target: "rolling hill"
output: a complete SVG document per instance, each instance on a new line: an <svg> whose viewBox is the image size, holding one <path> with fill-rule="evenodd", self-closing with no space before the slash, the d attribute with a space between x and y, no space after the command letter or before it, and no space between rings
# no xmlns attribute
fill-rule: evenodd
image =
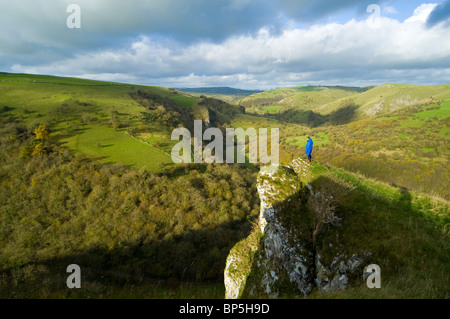
<svg viewBox="0 0 450 319"><path fill-rule="evenodd" d="M171 89L48 76L1 73L0 78L0 246L0 298L99 297L126 295L137 296L136 284L154 296L219 297L223 294L223 263L231 247L250 230L252 221L258 213L258 199L255 195L255 168L237 165L174 164L169 153L172 145L171 132L177 126L192 127L195 118L216 126L224 125L242 109L214 99L194 97ZM83 270L83 289L68 296L64 276L67 262L79 264ZM195 288L198 283L204 284L203 289Z"/></svg>
<svg viewBox="0 0 450 319"><path fill-rule="evenodd" d="M329 121L335 115L339 116L339 112L350 105L352 118L358 119L387 113L411 106L431 104L440 101L450 99L450 84L429 86L421 85L388 84L373 87L358 88L348 87L318 87L312 86L276 89L252 95L241 99L238 103L246 108L247 113L267 115L284 120L292 121L302 124L317 126Z"/></svg>
<svg viewBox="0 0 450 319"><path fill-rule="evenodd" d="M228 104L212 99L195 97L172 89L68 78L36 75L0 73L0 110L9 121L22 123L32 130L40 124L46 124L53 137L61 145L78 153L101 159L105 162L115 162L139 168L144 167L151 171L159 171L163 165L172 165L170 151L176 142L170 139L172 129L181 123L188 128L193 127L193 118L211 121L211 125L220 125L230 120L230 115L240 110L236 107L227 107Z"/></svg>
<svg viewBox="0 0 450 319"><path fill-rule="evenodd" d="M247 112L251 113L266 114L280 113L289 109L304 110L314 110L328 103L347 97L353 96L366 90L366 88L343 87L309 86L300 86L302 87L282 88L276 89L254 94L239 101L239 104L245 107Z"/></svg>
<svg viewBox="0 0 450 319"><path fill-rule="evenodd" d="M429 86L423 85L414 85L392 84L387 83L376 87L357 95L349 97L358 107L357 113L361 116L371 116L384 114L414 105L423 104L421 105L430 104L439 101L450 99L450 84ZM317 110L324 114L327 114L338 109L343 100L325 104Z"/></svg>
<svg viewBox="0 0 450 319"><path fill-rule="evenodd" d="M280 128L280 162L289 173L292 161L304 156L305 136L313 136L314 150L310 177L298 175L301 183L295 185L285 178L275 186L295 192L295 196L278 202L284 223L309 231L308 183L335 199L344 222L343 227L323 234L317 238L318 247L324 251L336 244L348 253L369 250L385 271L382 292L368 291L364 284L343 292L325 294L313 289L311 298L357 298L361 297L400 298L446 298L448 255L450 153L448 148L450 111L448 85L434 86L385 85L373 88L303 87L272 90L245 97L238 106L209 97L195 96L167 88L35 75L0 73L0 275L0 297L5 298L197 298L222 298L224 294L223 275L226 259L233 246L248 238L262 239L257 231L261 201L257 189L257 175L260 165L190 164L174 164L168 154L175 142L169 138L174 127L182 126L192 129L193 119L200 119L214 127ZM65 285L67 264L80 264L84 270L83 290L69 291ZM250 259L249 290L243 296L264 296L257 283L265 275L261 273ZM378 113L362 114L384 100L386 106ZM243 246L246 256L251 258L256 253ZM297 297L296 293L286 289L284 297Z"/></svg>
<svg viewBox="0 0 450 319"><path fill-rule="evenodd" d="M206 87L202 88L176 88L178 91L190 94L190 95L199 97L201 96L205 96L213 98L222 100L231 104L236 104L241 99L250 95L263 92L259 90L245 90L227 87Z"/></svg>
<svg viewBox="0 0 450 319"><path fill-rule="evenodd" d="M264 91L260 90L246 90L227 87L201 87L197 88L174 88L177 90L181 92L190 93L194 93L210 95L222 95L243 96L248 96L254 94L261 93Z"/></svg>

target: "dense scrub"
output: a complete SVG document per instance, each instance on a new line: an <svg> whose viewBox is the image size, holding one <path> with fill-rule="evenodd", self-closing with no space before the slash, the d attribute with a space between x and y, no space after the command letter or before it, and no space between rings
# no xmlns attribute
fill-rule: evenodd
<svg viewBox="0 0 450 319"><path fill-rule="evenodd" d="M448 143L449 109L447 105L419 105L371 119L362 120L339 126L325 126L303 131L299 134L312 135L315 142L324 139L325 143L317 144L314 149L313 156L315 160L351 171L360 173L366 176L413 190L439 196L448 199L450 195L448 186L450 182L450 172ZM297 156L304 156L304 147L306 140L300 144L285 145L286 150Z"/></svg>
<svg viewBox="0 0 450 319"><path fill-rule="evenodd" d="M36 136L26 129L13 124L2 124L0 139L1 156L0 161L0 273L2 296L9 295L18 287L30 284L30 274L38 272L45 274L39 281L44 286L48 276L54 276L53 270L64 273L68 264L75 263L89 270L90 275L96 278L108 272L115 277L128 278L158 278L195 281L221 281L226 256L233 245L248 234L252 220L259 212L259 201L255 186L255 173L237 165L188 165L165 168L163 173L155 174L115 164L104 164L82 157L74 157L67 151L51 143L51 137L45 152L20 158L20 150L35 143Z"/></svg>

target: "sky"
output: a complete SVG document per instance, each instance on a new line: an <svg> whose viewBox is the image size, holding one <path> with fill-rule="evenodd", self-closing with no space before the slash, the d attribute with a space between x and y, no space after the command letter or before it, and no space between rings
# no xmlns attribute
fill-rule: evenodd
<svg viewBox="0 0 450 319"><path fill-rule="evenodd" d="M450 0L421 1L389 0L313 0L163 0L22 0L18 1L0 0L0 72L27 73L77 77L126 83L154 85L174 88L226 86L245 89L267 89L305 85L323 85L364 86L388 83L423 84L439 84L450 83ZM80 10L79 21L67 7L76 3ZM79 28L68 28L68 22L79 22Z"/></svg>

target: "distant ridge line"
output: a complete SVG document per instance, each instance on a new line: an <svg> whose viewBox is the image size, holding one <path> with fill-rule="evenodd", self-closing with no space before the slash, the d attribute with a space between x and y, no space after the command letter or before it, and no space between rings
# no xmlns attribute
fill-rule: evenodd
<svg viewBox="0 0 450 319"><path fill-rule="evenodd" d="M176 90L187 93L198 93L211 94L232 95L250 95L265 92L262 90L250 90L240 89L228 87L200 87L198 88L173 88Z"/></svg>

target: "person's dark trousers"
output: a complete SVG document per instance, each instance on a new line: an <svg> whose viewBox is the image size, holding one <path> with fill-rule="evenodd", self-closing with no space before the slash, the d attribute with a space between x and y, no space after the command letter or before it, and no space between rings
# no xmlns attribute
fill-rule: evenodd
<svg viewBox="0 0 450 319"><path fill-rule="evenodd" d="M311 161L311 157L312 158L310 153L308 156L308 161Z"/></svg>

